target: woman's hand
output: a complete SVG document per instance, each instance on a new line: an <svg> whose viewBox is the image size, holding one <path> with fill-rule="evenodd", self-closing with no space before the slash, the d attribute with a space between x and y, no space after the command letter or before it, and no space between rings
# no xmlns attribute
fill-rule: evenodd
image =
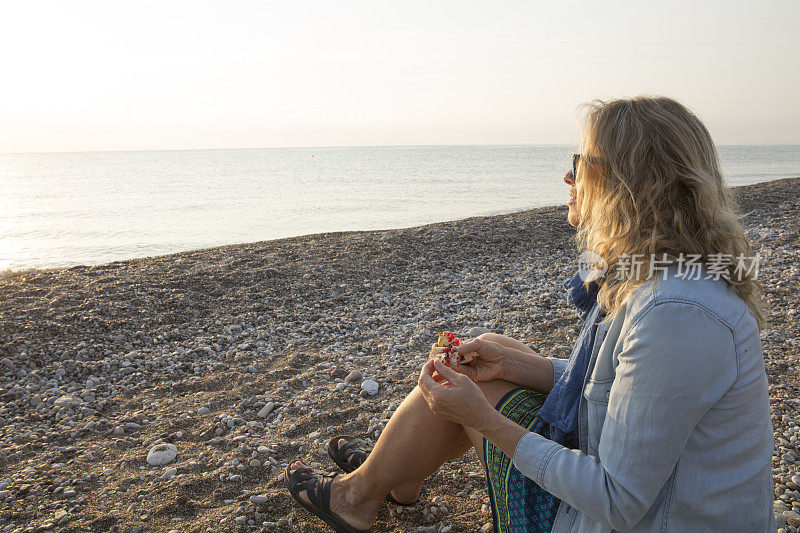
<svg viewBox="0 0 800 533"><path fill-rule="evenodd" d="M505 348L500 344L478 338L476 338L468 342L459 346L455 349L458 355L461 355L476 351L477 355L470 363L464 364L454 364L452 368L456 371L467 376L473 381L489 381L495 379L505 379L506 364Z"/></svg>
<svg viewBox="0 0 800 533"><path fill-rule="evenodd" d="M442 418L459 424L463 426L475 428L483 427L487 417L495 412L478 386L466 376L454 371L437 358L428 361L423 367L418 383L424 397L433 413Z"/></svg>

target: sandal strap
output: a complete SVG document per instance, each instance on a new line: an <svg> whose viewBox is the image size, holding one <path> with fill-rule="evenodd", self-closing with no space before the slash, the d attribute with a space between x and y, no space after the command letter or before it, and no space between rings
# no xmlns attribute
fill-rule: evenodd
<svg viewBox="0 0 800 533"><path fill-rule="evenodd" d="M346 462L350 463L356 467L360 466L366 459L366 442L359 438L355 438L347 442L338 448L337 454Z"/></svg>
<svg viewBox="0 0 800 533"><path fill-rule="evenodd" d="M333 478L338 474L334 474L331 476L323 475L321 481L321 486L318 484L321 497L318 501L325 512L330 513L330 495L331 489L333 482Z"/></svg>
<svg viewBox="0 0 800 533"><path fill-rule="evenodd" d="M303 466L294 470L290 476L289 480L289 484L295 487L298 492L305 491L312 505L322 508L326 513L330 513L330 493L334 478L339 474L337 473L326 475L318 475L310 468Z"/></svg>

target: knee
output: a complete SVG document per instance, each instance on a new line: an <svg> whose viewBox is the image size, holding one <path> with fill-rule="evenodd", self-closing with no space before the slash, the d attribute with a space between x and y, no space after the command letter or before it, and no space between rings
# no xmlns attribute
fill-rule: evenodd
<svg viewBox="0 0 800 533"><path fill-rule="evenodd" d="M496 338L501 337L503 336L498 334L487 332L479 335L477 338L478 339L486 341L494 342L498 342Z"/></svg>
<svg viewBox="0 0 800 533"><path fill-rule="evenodd" d="M478 339L499 344L505 346L510 345L513 340L509 337L504 335L495 333L488 332L480 335L476 338Z"/></svg>
<svg viewBox="0 0 800 533"><path fill-rule="evenodd" d="M425 399L419 386L417 384L413 389L406 397L392 416L392 419L399 414L410 412L419 413L425 412L434 415Z"/></svg>
<svg viewBox="0 0 800 533"><path fill-rule="evenodd" d="M528 353L535 353L530 348L520 341L502 334L490 333L484 333L476 338L489 342L492 342L503 346Z"/></svg>

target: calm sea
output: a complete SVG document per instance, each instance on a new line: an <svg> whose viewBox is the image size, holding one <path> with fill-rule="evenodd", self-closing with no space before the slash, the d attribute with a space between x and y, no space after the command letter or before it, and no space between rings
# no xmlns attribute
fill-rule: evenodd
<svg viewBox="0 0 800 533"><path fill-rule="evenodd" d="M315 148L20 154L0 154L0 269L94 264L228 244L258 241L320 232L406 227L473 216L499 214L566 202L567 192L561 178L571 164L572 146L524 145L520 146L451 146ZM800 175L800 146L720 146L720 154L730 184L743 184Z"/></svg>

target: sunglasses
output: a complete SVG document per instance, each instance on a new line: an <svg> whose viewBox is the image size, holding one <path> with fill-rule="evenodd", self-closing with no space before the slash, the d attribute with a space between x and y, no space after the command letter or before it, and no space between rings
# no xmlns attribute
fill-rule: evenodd
<svg viewBox="0 0 800 533"><path fill-rule="evenodd" d="M581 158L581 154L575 153L574 152L572 161L573 179L577 179L577 171Z"/></svg>
<svg viewBox="0 0 800 533"><path fill-rule="evenodd" d="M572 162L573 178L577 180L577 171L582 159L590 164L596 164L602 162L602 158L589 156L583 156L577 153L574 153Z"/></svg>

